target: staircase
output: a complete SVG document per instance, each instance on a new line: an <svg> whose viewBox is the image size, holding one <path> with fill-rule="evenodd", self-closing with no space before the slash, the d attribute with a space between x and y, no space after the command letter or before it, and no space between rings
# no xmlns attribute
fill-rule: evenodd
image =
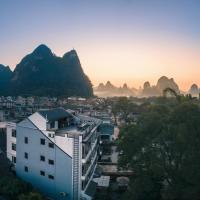
<svg viewBox="0 0 200 200"><path fill-rule="evenodd" d="M79 155L79 136L75 137L74 136L73 152L73 200L77 200L81 199L79 197L79 171L80 167L79 164L80 166Z"/></svg>

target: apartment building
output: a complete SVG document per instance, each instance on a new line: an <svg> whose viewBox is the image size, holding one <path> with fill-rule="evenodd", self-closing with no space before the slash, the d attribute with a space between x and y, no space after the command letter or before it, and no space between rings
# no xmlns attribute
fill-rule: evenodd
<svg viewBox="0 0 200 200"><path fill-rule="evenodd" d="M16 163L16 123L10 122L0 122L0 149L15 166Z"/></svg>
<svg viewBox="0 0 200 200"><path fill-rule="evenodd" d="M99 133L98 128L101 123L101 120L67 111L62 108L55 109L38 111L19 123L17 125L17 144L16 149L17 153L16 170L17 176L30 183L51 199L68 200L91 199L87 191L91 184L95 170L99 152Z"/></svg>

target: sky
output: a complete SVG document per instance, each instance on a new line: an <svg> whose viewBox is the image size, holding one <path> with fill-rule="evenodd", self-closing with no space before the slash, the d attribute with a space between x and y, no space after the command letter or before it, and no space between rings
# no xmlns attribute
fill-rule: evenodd
<svg viewBox="0 0 200 200"><path fill-rule="evenodd" d="M102 82L109 80L114 84L118 86L126 82L131 87L139 88L147 79L152 84L156 84L159 77L163 75L174 78L182 90L187 90L193 82L200 86L200 0L33 0L0 0L0 64L9 65L12 71L23 57L34 50L40 44L46 44L57 56L61 56L66 52L74 48L78 53L83 69L95 86Z"/></svg>

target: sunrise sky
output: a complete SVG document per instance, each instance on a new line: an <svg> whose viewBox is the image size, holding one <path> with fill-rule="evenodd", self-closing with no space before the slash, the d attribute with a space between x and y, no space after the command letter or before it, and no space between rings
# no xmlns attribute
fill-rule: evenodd
<svg viewBox="0 0 200 200"><path fill-rule="evenodd" d="M119 86L126 82L129 86L138 88L147 80L154 84L160 76L165 75L169 77L173 77L182 90L187 90L192 83L196 83L200 86L200 0L36 0L32 1L24 0L0 0L0 64L9 65L13 70L18 62L27 54L33 51L35 47L42 43L50 47L56 55L61 56L67 51L73 48L77 50L79 56L84 70L91 80L94 85L109 80L114 84Z"/></svg>

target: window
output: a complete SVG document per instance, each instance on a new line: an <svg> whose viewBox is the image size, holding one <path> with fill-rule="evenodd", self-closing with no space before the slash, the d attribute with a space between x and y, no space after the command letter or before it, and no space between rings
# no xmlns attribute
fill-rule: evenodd
<svg viewBox="0 0 200 200"><path fill-rule="evenodd" d="M49 160L49 164L51 165L54 165L54 160Z"/></svg>
<svg viewBox="0 0 200 200"><path fill-rule="evenodd" d="M54 144L53 143L49 143L49 148L54 148Z"/></svg>
<svg viewBox="0 0 200 200"><path fill-rule="evenodd" d="M16 157L14 156L12 156L12 163L16 163Z"/></svg>
<svg viewBox="0 0 200 200"><path fill-rule="evenodd" d="M16 139L16 130L12 129L12 137L15 137Z"/></svg>
<svg viewBox="0 0 200 200"><path fill-rule="evenodd" d="M40 139L40 144L43 145L45 145L45 139L40 138L42 139Z"/></svg>
<svg viewBox="0 0 200 200"><path fill-rule="evenodd" d="M28 153L26 151L24 154L24 158L27 159L28 159Z"/></svg>
<svg viewBox="0 0 200 200"><path fill-rule="evenodd" d="M48 175L48 178L53 180L54 178L54 176L52 175Z"/></svg>
<svg viewBox="0 0 200 200"><path fill-rule="evenodd" d="M45 161L45 156L41 155L40 157L40 161Z"/></svg>
<svg viewBox="0 0 200 200"><path fill-rule="evenodd" d="M45 172L44 171L40 171L40 175L43 176L45 176Z"/></svg>
<svg viewBox="0 0 200 200"><path fill-rule="evenodd" d="M28 137L24 137L24 143L27 144L28 144Z"/></svg>
<svg viewBox="0 0 200 200"><path fill-rule="evenodd" d="M24 171L27 172L28 172L28 167L26 166L24 166Z"/></svg>
<svg viewBox="0 0 200 200"><path fill-rule="evenodd" d="M51 129L55 127L55 122L53 121L54 122L50 122L50 127Z"/></svg>
<svg viewBox="0 0 200 200"><path fill-rule="evenodd" d="M15 151L16 151L16 144L12 143L12 150Z"/></svg>

